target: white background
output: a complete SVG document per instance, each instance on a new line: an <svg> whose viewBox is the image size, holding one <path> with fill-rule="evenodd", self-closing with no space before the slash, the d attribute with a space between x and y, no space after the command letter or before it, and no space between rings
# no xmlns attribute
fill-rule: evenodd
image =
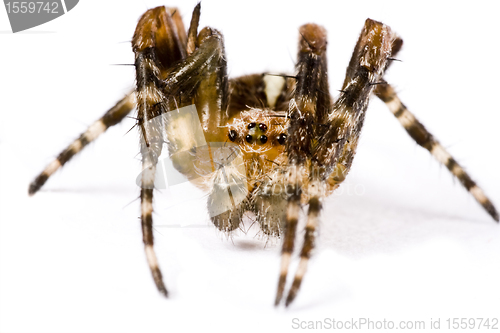
<svg viewBox="0 0 500 333"><path fill-rule="evenodd" d="M343 188L325 201L318 246L298 297L289 309L273 307L278 274L280 247L255 237L255 228L229 240L209 225L204 195L190 188L165 190L156 194L156 250L171 297L167 301L156 292L143 252L135 178L140 170L137 131L125 134L133 124L131 118L115 127L53 177L35 197L27 197L28 183L72 140L127 92L134 79L133 67L110 65L134 62L129 42L140 14L159 4L178 5L187 26L195 0L169 4L152 1L86 1L62 17L20 34L11 34L5 11L0 8L0 114L0 332L177 332L194 330L228 332L293 331L292 318L302 321L343 320L366 318L373 320L423 320L428 330L430 319L441 318L441 329L446 328L446 317L500 317L500 228L448 172L412 141L380 100L372 99L355 163ZM342 2L325 1L283 2L259 1L234 2L203 0L201 26L211 25L224 33L230 76L266 71L292 72L299 25L310 21L324 25L329 33L329 70L332 93L339 89L355 42L367 16L390 25L406 42L387 78L400 92L402 100L470 173L498 207L500 200L498 161L500 107L497 98L500 78L497 6L495 2L402 2L398 1Z"/></svg>

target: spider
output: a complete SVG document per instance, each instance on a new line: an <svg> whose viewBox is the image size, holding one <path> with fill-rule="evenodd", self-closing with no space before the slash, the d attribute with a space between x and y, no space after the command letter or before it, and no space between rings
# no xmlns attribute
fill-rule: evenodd
<svg viewBox="0 0 500 333"><path fill-rule="evenodd" d="M141 136L140 147L143 170L140 176L141 225L146 256L155 284L161 294L168 296L153 246L153 197L157 167L164 143L176 169L196 185L208 190L208 209L212 223L221 231L230 233L239 228L244 214L252 212L264 235L283 238L280 270L275 305L292 303L298 293L313 249L323 200L343 182L352 164L371 94L382 100L417 144L426 149L449 170L498 223L499 215L492 203L464 170L402 103L393 88L384 79L384 74L402 47L403 40L382 23L367 19L354 49L339 96L335 99L330 95L327 71L327 33L323 27L310 23L300 27L297 59L295 75L263 73L228 79L223 37L218 30L208 27L198 30L201 8L199 3L195 8L187 32L176 8L158 7L146 11L140 18L132 40L133 51L135 55L136 87L59 154L29 186L29 195L35 194L56 171L109 128L121 122L133 109L137 108L136 125ZM308 205L304 237L298 267L287 293L285 289L295 243L300 209Z"/></svg>

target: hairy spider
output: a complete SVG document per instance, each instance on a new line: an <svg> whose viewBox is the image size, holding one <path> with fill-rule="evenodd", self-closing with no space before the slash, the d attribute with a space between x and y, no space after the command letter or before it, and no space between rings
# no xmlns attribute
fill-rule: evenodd
<svg viewBox="0 0 500 333"><path fill-rule="evenodd" d="M230 232L238 228L245 212L253 212L264 235L283 237L281 266L275 303L279 305L283 297L301 207L308 204L307 221L299 265L285 301L286 306L293 301L300 287L313 248L323 198L332 193L347 176L355 154L369 99L373 93L385 103L416 143L426 149L453 174L495 220L499 220L498 213L491 202L457 162L407 109L393 89L382 76L402 46L402 40L394 34L388 26L367 18L354 50L339 97L333 100L329 92L326 52L327 38L325 29L315 24L307 24L300 27L296 75L258 74L228 79L222 33L208 26L197 32L201 9L198 3L193 12L190 28L186 31L176 8L157 7L146 11L139 20L132 42L135 55L136 88L108 111L57 157L29 186L29 195L36 193L51 175L102 133L125 118L133 109L137 107L137 126L141 134L140 148L143 170L140 176L141 221L146 257L158 290L167 295L153 247L153 194L157 164L165 142L175 168L198 186L208 189L208 208L213 224L221 231Z"/></svg>

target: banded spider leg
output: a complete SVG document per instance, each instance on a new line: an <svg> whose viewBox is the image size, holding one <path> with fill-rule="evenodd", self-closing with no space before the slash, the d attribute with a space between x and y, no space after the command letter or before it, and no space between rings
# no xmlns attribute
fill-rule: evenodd
<svg viewBox="0 0 500 333"><path fill-rule="evenodd" d="M470 176L464 169L439 142L407 108L401 101L398 96L393 87L384 80L382 80L382 84L377 85L374 94L383 101L405 129L412 139L419 145L430 152L433 157L440 163L444 165L460 182L475 199L488 213L495 221L499 222L499 216L498 212L491 201L485 194L483 190L474 182ZM395 58L403 43L402 39L398 38L394 44L391 58ZM387 67L392 63L389 61Z"/></svg>
<svg viewBox="0 0 500 333"><path fill-rule="evenodd" d="M222 35L216 30L207 27L198 32L200 4L194 8L191 24L187 34L180 16L175 8L158 7L146 11L140 19L133 37L132 44L135 55L136 81L136 89L121 100L58 156L29 186L29 194L33 195L43 186L50 176L108 128L118 123L126 117L134 107L137 107L137 126L141 134L140 151L142 158L143 171L141 175L141 223L146 256L156 285L159 291L166 296L167 292L153 247L153 193L156 167L164 142L168 143L169 153L173 154L186 148L191 148L190 143L183 142L182 138L191 136L187 128L183 136L178 136L169 124L164 124L162 117L166 112L195 103L207 140L220 142L221 122L225 120L225 114L221 110L226 110L228 87L224 49Z"/></svg>
<svg viewBox="0 0 500 333"><path fill-rule="evenodd" d="M298 144L299 148L288 150L291 165L303 165L306 154L295 156L296 151L306 151L311 146L312 156L308 179L303 183L308 183L306 195L309 199L309 207L303 247L300 253L300 262L285 303L286 307L294 300L306 270L309 257L314 246L315 230L318 223L318 216L321 209L321 199L325 186L327 192L333 190L342 182L349 171L355 153L369 98L372 92L384 102L417 144L428 150L437 161L445 165L449 170L474 197L495 221L499 222L499 215L492 203L466 172L435 138L415 117L400 100L393 88L383 78L383 73L389 66L403 45L402 39L392 34L389 28L375 21L367 20L350 61L340 96L329 112L325 123L328 129L321 133L321 126L314 128L311 121L307 122L307 107L296 107L292 109L289 137L295 137L295 142L303 141ZM300 178L295 173L291 173L288 178L289 185L294 191L289 195L280 275L275 305L279 304L284 291L291 254L293 250L302 193ZM302 78L301 69L304 63L312 63L303 60L305 56L299 51L297 87L307 81ZM309 39L305 37L305 32L301 30L301 51L304 40L309 47L320 43L314 39L321 35L317 33ZM302 142L308 140L307 135L315 131L321 138L317 144L308 145ZM314 89L310 89L313 93L308 96L307 101L314 101L314 97L322 96L322 90L315 88L320 94L314 96ZM298 89L295 96L295 102L302 97ZM321 109L319 102L310 114ZM318 82L308 83L311 87L317 87ZM324 124L318 119L317 124ZM318 118L323 115L320 111Z"/></svg>
<svg viewBox="0 0 500 333"><path fill-rule="evenodd" d="M100 118L96 121L83 133L58 155L58 157L53 161L30 183L28 191L30 196L35 194L55 172L64 166L67 162L84 149L87 145L95 140L109 128L121 122L135 107L135 96L134 92L129 92L124 98L119 101Z"/></svg>
<svg viewBox="0 0 500 333"><path fill-rule="evenodd" d="M340 98L330 107L330 101L323 89L328 88L326 56L326 31L321 27L313 24L302 26L297 67L297 87L294 100L290 105L290 123L286 148L290 165L293 169L288 173L287 184L288 204L282 253L281 267L275 304L279 304L283 296L291 257L293 251L301 202L307 202L309 206L304 241L300 255L300 261L285 303L286 307L294 300L300 287L314 244L322 198L335 189L349 171L356 149L370 95L382 76L387 60L391 54L392 44L395 38L389 27L368 18L358 40L348 67Z"/></svg>
<svg viewBox="0 0 500 333"><path fill-rule="evenodd" d="M220 125L224 118L224 111L227 101L227 83L226 66L222 36L217 30L206 27L197 33L200 11L200 3L194 10L187 38L183 33L182 23L174 24L173 18L176 10L160 7L147 11L140 20L132 42L136 60L138 123L144 138L141 142L141 154L143 158L143 166L141 190L141 219L146 255L157 289L165 295L167 294L153 248L152 217L153 207L152 202L156 167L163 143L167 141L170 155L192 148L193 129L187 125L169 124L160 116L171 110L192 104L194 100L205 136L207 141L219 141ZM172 51L177 51L178 56L172 60Z"/></svg>

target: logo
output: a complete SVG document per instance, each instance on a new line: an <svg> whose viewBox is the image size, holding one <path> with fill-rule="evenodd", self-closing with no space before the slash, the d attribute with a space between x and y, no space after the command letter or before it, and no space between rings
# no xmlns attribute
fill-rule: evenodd
<svg viewBox="0 0 500 333"><path fill-rule="evenodd" d="M45 23L65 14L76 6L79 0L33 1L18 1L4 0L5 6L12 30L14 33L35 27Z"/></svg>
<svg viewBox="0 0 500 333"><path fill-rule="evenodd" d="M208 212L211 217L219 215L227 211L233 210L248 196L246 169L242 153L238 145L230 142L207 142L203 131L195 105L190 105L185 107L171 111L147 121L147 126L151 133L160 133L159 137L148 137L149 149L147 146L145 137L141 134L141 153L148 156L148 160L155 162L155 167L148 166L138 175L136 182L139 187L162 189L169 188L189 181L200 188L209 192ZM154 183L143 183L143 179L149 179L154 170Z"/></svg>

